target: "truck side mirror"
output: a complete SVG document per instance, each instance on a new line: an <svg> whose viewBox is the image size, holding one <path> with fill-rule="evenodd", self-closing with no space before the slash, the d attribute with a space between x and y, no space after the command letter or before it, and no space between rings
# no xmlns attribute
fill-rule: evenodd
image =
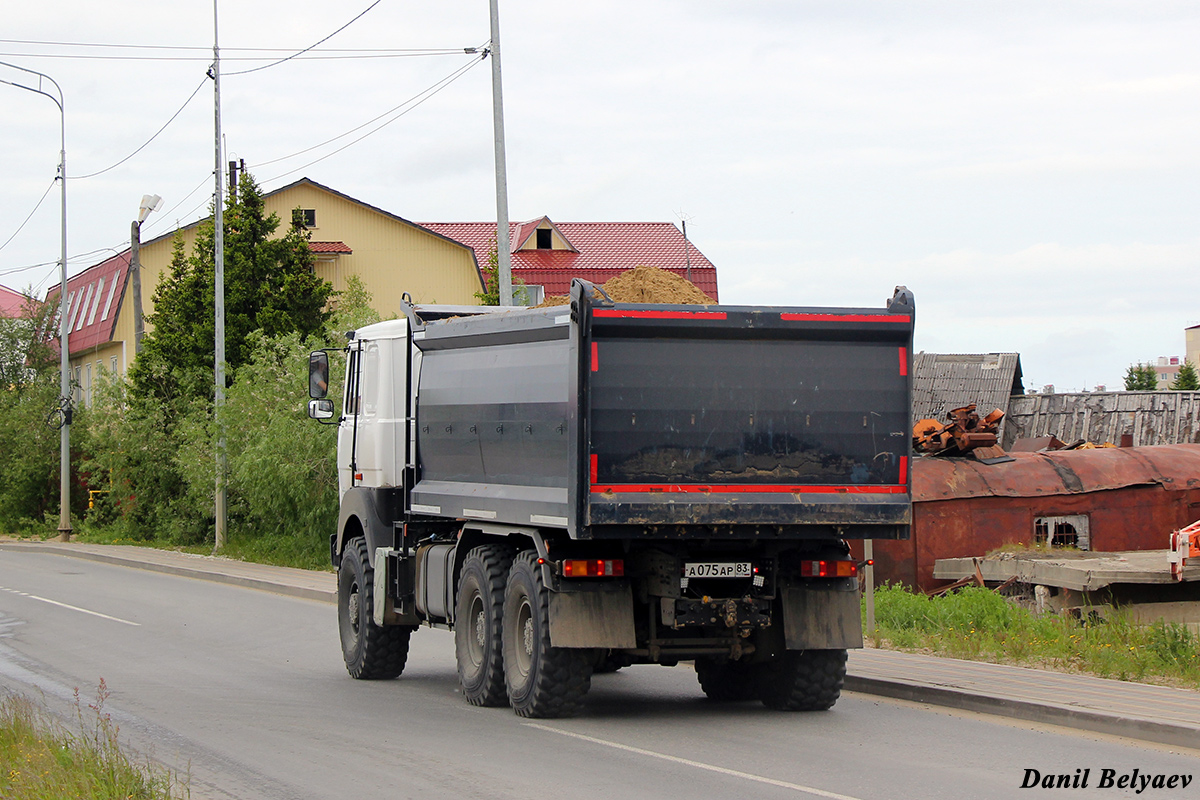
<svg viewBox="0 0 1200 800"><path fill-rule="evenodd" d="M317 400L323 400L328 396L329 373L329 363L328 354L323 351L310 352L309 363L309 388L310 398ZM310 416L313 416L311 403L310 405ZM332 403L330 403L330 413L332 413Z"/></svg>
<svg viewBox="0 0 1200 800"><path fill-rule="evenodd" d="M312 399L308 405L308 414L311 419L322 420L333 418L334 408L333 401L328 399Z"/></svg>

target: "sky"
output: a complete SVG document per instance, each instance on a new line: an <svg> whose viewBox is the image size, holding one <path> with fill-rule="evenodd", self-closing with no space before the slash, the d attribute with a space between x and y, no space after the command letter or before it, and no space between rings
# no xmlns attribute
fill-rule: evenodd
<svg viewBox="0 0 1200 800"><path fill-rule="evenodd" d="M1184 327L1200 324L1200 14L1198 2L857 0L655 0L576 3L499 0L510 218L567 221L687 221L689 238L718 268L722 304L881 307L901 283L915 292L918 349L930 352L1020 352L1027 387L1072 391L1119 386L1128 365L1184 353ZM317 2L313 0L241 0L218 4L224 160L241 159L267 191L305 177L415 222L495 220L491 63L463 51L489 41L488 0ZM69 271L73 274L125 248L143 194L161 194L164 204L142 227L146 240L207 214L214 164L213 3L42 0L6 7L0 61L45 73L60 85L65 99ZM60 237L58 108L47 98L0 82L0 284L41 293L57 280ZM30 75L0 64L0 80L29 84Z"/></svg>

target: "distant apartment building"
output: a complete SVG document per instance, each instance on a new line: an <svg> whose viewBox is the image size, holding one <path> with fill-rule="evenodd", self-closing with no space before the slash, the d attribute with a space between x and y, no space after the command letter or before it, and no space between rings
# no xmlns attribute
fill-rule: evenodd
<svg viewBox="0 0 1200 800"><path fill-rule="evenodd" d="M1195 367L1200 368L1200 325L1195 325L1185 329L1185 358Z"/></svg>
<svg viewBox="0 0 1200 800"><path fill-rule="evenodd" d="M1176 379L1180 368L1184 362L1184 358L1179 356L1172 356L1168 357L1160 356L1153 365L1157 379L1156 389L1161 390L1168 389Z"/></svg>

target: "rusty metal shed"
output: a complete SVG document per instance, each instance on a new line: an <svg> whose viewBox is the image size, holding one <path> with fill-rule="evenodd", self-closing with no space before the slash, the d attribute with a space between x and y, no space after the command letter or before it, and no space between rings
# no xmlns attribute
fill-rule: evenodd
<svg viewBox="0 0 1200 800"><path fill-rule="evenodd" d="M914 356L913 371L913 421L929 418L945 422L947 411L975 403L981 416L997 408L1008 414L1010 396L1024 394L1019 353L963 354L937 354L920 352ZM1005 424L1002 420L999 434L1005 436Z"/></svg>
<svg viewBox="0 0 1200 800"><path fill-rule="evenodd" d="M1039 535L1052 536L1058 529L1069 530L1082 550L1106 551L1160 549L1166 547L1169 533L1200 518L1200 444L1135 447L1013 454L1014 461L989 465L967 458L916 458L912 464L913 509L912 537L906 541L876 541L874 547L877 579L928 589L941 583L932 577L936 559L978 556L1009 543L1031 544Z"/></svg>
<svg viewBox="0 0 1200 800"><path fill-rule="evenodd" d="M1124 434L1132 435L1132 446L1193 443L1200 443L1200 392L1182 391L1114 392L1029 395L1011 398L1005 427L1000 441L1007 449L1018 438L1029 438L1054 435L1067 444L1081 439L1099 444L1107 442L1118 444Z"/></svg>

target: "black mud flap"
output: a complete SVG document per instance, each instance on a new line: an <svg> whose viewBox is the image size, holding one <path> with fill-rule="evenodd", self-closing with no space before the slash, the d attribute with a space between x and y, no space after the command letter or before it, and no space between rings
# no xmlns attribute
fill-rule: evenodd
<svg viewBox="0 0 1200 800"><path fill-rule="evenodd" d="M861 613L856 578L814 581L803 586L783 588L782 593L783 617L785 645L788 650L831 649L861 648L863 644Z"/></svg>
<svg viewBox="0 0 1200 800"><path fill-rule="evenodd" d="M626 584L599 587L588 591L551 592L549 598L550 639L552 647L621 649L636 647L633 600L631 587Z"/></svg>

